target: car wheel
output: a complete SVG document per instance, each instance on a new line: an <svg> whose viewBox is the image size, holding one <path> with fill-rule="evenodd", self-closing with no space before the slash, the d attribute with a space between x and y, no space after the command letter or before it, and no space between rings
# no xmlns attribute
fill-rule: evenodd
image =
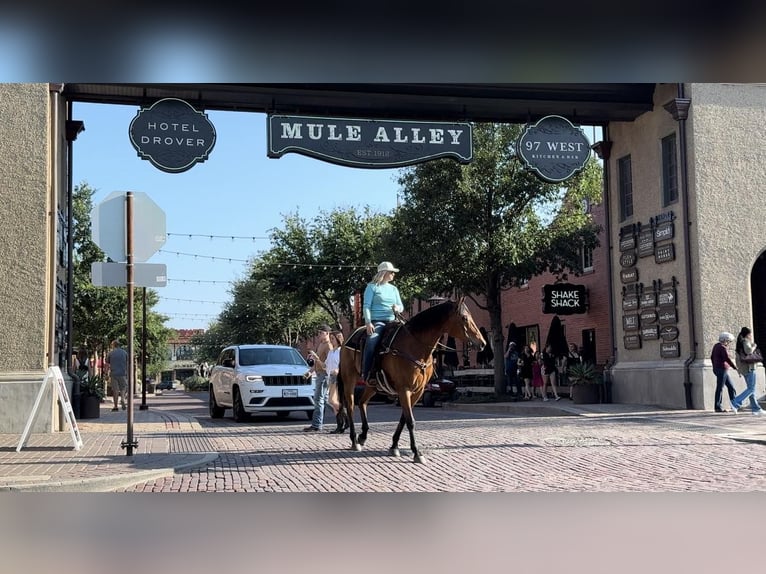
<svg viewBox="0 0 766 574"><path fill-rule="evenodd" d="M313 410L306 410L305 413L308 420L313 420Z"/></svg>
<svg viewBox="0 0 766 574"><path fill-rule="evenodd" d="M428 391L426 391L423 395L422 400L424 408L425 407L432 408L435 404L435 399L432 392Z"/></svg>
<svg viewBox="0 0 766 574"><path fill-rule="evenodd" d="M245 412L242 401L241 395L238 388L234 388L233 412L234 420L237 422L244 422L250 419L249 414Z"/></svg>
<svg viewBox="0 0 766 574"><path fill-rule="evenodd" d="M225 408L221 407L217 404L212 386L211 386L209 390L209 411L210 417L215 419L224 417Z"/></svg>
<svg viewBox="0 0 766 574"><path fill-rule="evenodd" d="M277 411L276 414L277 418L282 419L286 419L290 415L290 411Z"/></svg>

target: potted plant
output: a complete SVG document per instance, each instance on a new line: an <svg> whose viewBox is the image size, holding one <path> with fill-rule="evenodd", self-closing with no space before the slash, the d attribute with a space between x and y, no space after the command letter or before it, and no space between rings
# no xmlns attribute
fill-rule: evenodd
<svg viewBox="0 0 766 574"><path fill-rule="evenodd" d="M99 375L88 376L87 374L79 381L80 389L80 418L84 419L91 418L100 418L100 404L103 400L105 396L104 390L105 384L104 378Z"/></svg>
<svg viewBox="0 0 766 574"><path fill-rule="evenodd" d="M570 366L568 370L568 375L571 388L571 395L574 403L579 404L585 404L598 403L600 398L600 386L603 381L601 374L593 363L588 362L584 363L576 363Z"/></svg>

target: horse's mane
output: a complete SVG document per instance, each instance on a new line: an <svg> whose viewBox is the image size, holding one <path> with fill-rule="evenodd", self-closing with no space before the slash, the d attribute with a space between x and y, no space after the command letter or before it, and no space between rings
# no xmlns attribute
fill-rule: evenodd
<svg viewBox="0 0 766 574"><path fill-rule="evenodd" d="M407 324L410 329L414 331L418 331L425 330L437 324L445 324L450 314L455 310L456 303L449 300L424 310L415 315L408 320Z"/></svg>

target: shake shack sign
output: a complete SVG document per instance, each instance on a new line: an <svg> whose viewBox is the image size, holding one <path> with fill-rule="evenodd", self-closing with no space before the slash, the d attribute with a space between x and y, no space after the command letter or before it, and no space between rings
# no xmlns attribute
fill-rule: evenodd
<svg viewBox="0 0 766 574"><path fill-rule="evenodd" d="M456 123L422 122L270 115L267 122L268 158L278 158L291 151L333 163L352 167L371 168L401 167L439 158L450 157L462 163L469 163L472 159L472 133L470 123Z"/></svg>
<svg viewBox="0 0 766 574"><path fill-rule="evenodd" d="M198 111L185 101L174 98L167 98L158 101L150 106L141 109L131 123L129 129L130 141L142 159L148 160L160 170L171 173L183 172L206 160L215 144L216 138L215 128L204 113Z"/></svg>
<svg viewBox="0 0 766 574"><path fill-rule="evenodd" d="M585 286L565 283L559 284L545 285L543 289L543 313L565 315L587 313L586 296L586 290Z"/></svg>
<svg viewBox="0 0 766 574"><path fill-rule="evenodd" d="M547 182L556 183L565 181L584 167L590 155L591 147L581 128L575 126L565 118L557 115L551 115L543 118L531 126L527 126L517 142L517 153L529 169L533 171L539 178Z"/></svg>

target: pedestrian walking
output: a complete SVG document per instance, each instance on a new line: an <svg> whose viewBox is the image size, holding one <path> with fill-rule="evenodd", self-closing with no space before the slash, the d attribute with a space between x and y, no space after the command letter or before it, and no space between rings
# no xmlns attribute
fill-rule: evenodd
<svg viewBox="0 0 766 574"><path fill-rule="evenodd" d="M529 346L525 345L519 357L518 363L519 365L519 377L523 380L524 386L524 400L531 400L533 397L531 385L534 373L533 372L533 365L535 362L534 356Z"/></svg>
<svg viewBox="0 0 766 574"><path fill-rule="evenodd" d="M505 373L506 377L507 391L514 399L518 399L521 394L521 390L519 382L518 364L519 354L516 348L516 343L512 340L508 345L504 357Z"/></svg>
<svg viewBox="0 0 766 574"><path fill-rule="evenodd" d="M313 368L316 376L316 385L314 395L314 409L311 425L303 429L304 432L317 432L322 430L325 406L328 394L328 376L326 363L328 354L331 348L329 340L329 336L331 331L330 327L326 325L320 325L318 332L318 337L319 341L316 351L309 351L310 357L314 360L314 364Z"/></svg>
<svg viewBox="0 0 766 574"><path fill-rule="evenodd" d="M713 371L716 377L716 385L714 398L715 412L729 412L729 409L722 409L722 393L724 385L726 386L730 401L732 404L736 394L731 379L731 371L737 373L737 366L731 359L728 352L728 348L730 344L735 338L730 332L721 332L719 336L719 341L713 347L711 353L711 359L713 366Z"/></svg>
<svg viewBox="0 0 766 574"><path fill-rule="evenodd" d="M541 355L542 361L542 373L541 371L543 382L542 394L544 402L548 400L547 391L548 384L550 384L554 399L557 401L561 398L558 393L557 384L556 358L554 354L552 345L548 344L544 349Z"/></svg>
<svg viewBox="0 0 766 574"><path fill-rule="evenodd" d="M118 397L120 401L122 409L126 410L127 401L128 379L127 375L128 355L126 351L121 347L120 341L115 339L111 344L112 349L106 358L107 367L110 378L114 405L111 411L118 411Z"/></svg>
<svg viewBox="0 0 766 574"><path fill-rule="evenodd" d="M763 415L764 411L758 403L755 394L757 356L753 356L756 350L756 345L753 340L752 331L747 327L742 327L737 339L735 350L735 357L738 371L745 379L746 387L744 391L734 398L731 404L732 411L736 413L741 409L745 400L749 398L750 404L752 415Z"/></svg>

